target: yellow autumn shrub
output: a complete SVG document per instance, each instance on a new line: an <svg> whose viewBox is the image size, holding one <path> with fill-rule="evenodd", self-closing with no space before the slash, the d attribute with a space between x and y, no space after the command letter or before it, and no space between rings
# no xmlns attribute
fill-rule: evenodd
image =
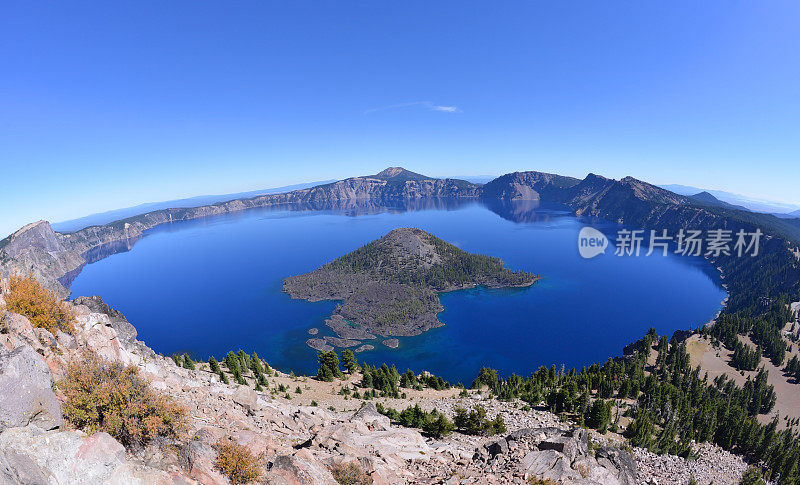
<svg viewBox="0 0 800 485"><path fill-rule="evenodd" d="M253 454L247 447L239 444L229 439L222 439L216 444L217 452L217 457L215 463L215 467L230 480L233 485L243 484L255 481L261 477L262 473L258 457Z"/></svg>
<svg viewBox="0 0 800 485"><path fill-rule="evenodd" d="M32 276L20 276L15 274L10 276L8 284L8 291L3 294L7 311L20 314L28 318L35 327L43 328L54 334L59 329L72 333L74 329L73 324L75 317L73 312L69 305L60 299L51 291L45 288Z"/></svg>
<svg viewBox="0 0 800 485"><path fill-rule="evenodd" d="M150 387L149 383L140 375L137 367L123 365L117 362L105 362L93 353L85 353L82 357L71 362L68 366L64 378L57 383L67 399L63 407L65 418L72 426L90 433L101 431L108 433L128 448L146 444L149 440L159 436L179 438L186 429L187 409L176 403L168 396L159 393Z"/></svg>

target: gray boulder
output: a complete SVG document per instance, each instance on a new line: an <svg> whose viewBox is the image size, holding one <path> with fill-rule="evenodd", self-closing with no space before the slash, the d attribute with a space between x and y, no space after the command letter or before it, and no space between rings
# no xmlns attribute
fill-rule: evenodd
<svg viewBox="0 0 800 485"><path fill-rule="evenodd" d="M42 345L31 322L25 316L14 313L8 312L4 315L2 324L13 337L13 341L18 342L14 345L27 344L31 346L34 350L41 349Z"/></svg>
<svg viewBox="0 0 800 485"><path fill-rule="evenodd" d="M53 390L53 381L48 366L30 346L24 345L5 355L0 355L0 432L12 427L22 427L33 424L45 431L61 427L63 422L61 406Z"/></svg>
<svg viewBox="0 0 800 485"><path fill-rule="evenodd" d="M33 484L65 484L84 485L107 484L162 484L167 485L176 483L166 472L128 462L124 447L107 433L97 433L91 436L79 431L52 431L44 432L33 426L22 428L11 428L0 434L0 454L4 457L7 470L11 475L10 483ZM4 471L0 465L0 481Z"/></svg>
<svg viewBox="0 0 800 485"><path fill-rule="evenodd" d="M270 469L270 483L277 485L299 485L304 484L337 485L338 482L334 479L329 470L318 458L312 455L306 450L301 450L293 454L278 455L274 460Z"/></svg>
<svg viewBox="0 0 800 485"><path fill-rule="evenodd" d="M259 408L258 403L258 396L255 390L243 385L239 385L233 395L232 400L243 407L249 414L253 414Z"/></svg>
<svg viewBox="0 0 800 485"><path fill-rule="evenodd" d="M636 481L637 468L636 463L632 456L627 451L616 448L606 446L599 449L596 453L597 462L602 466L614 472L618 481L624 485L634 485Z"/></svg>
<svg viewBox="0 0 800 485"><path fill-rule="evenodd" d="M587 430L582 428L574 428L570 434L576 441L578 456L584 456L589 454L589 434Z"/></svg>
<svg viewBox="0 0 800 485"><path fill-rule="evenodd" d="M208 430L200 430L188 443L180 448L179 457L180 463L182 467L187 473L190 478L204 484L227 484L228 480L218 472L214 465L216 459L217 453L213 446L219 438Z"/></svg>
<svg viewBox="0 0 800 485"><path fill-rule="evenodd" d="M551 449L542 451L532 451L522 458L520 465L522 469L529 474L540 479L562 482L581 478L580 474L571 468L568 460L564 455L554 450Z"/></svg>
<svg viewBox="0 0 800 485"><path fill-rule="evenodd" d="M552 436L560 436L563 430L553 427L538 427L536 428L521 428L509 434L506 438L507 441L517 441L526 438L531 438L540 441Z"/></svg>
<svg viewBox="0 0 800 485"><path fill-rule="evenodd" d="M553 428L527 428L511 434L506 439L521 438L537 441L536 449L524 456L520 462L520 470L528 475L563 483L586 485L635 485L637 471L636 464L629 453L614 447L604 447L597 451L596 458L590 455L588 450L589 436L585 429L577 428L570 431L564 431Z"/></svg>
<svg viewBox="0 0 800 485"><path fill-rule="evenodd" d="M363 406L351 417L350 421L353 422L358 421L362 422L370 428L380 430L387 430L391 428L389 418L379 413L374 403L370 402Z"/></svg>
<svg viewBox="0 0 800 485"><path fill-rule="evenodd" d="M0 452L0 485L15 484L46 485L50 483L50 476L35 463L31 458L26 455L12 450L5 452Z"/></svg>
<svg viewBox="0 0 800 485"><path fill-rule="evenodd" d="M508 442L504 439L496 441L485 446L490 456L494 457L495 456L504 454L508 452Z"/></svg>
<svg viewBox="0 0 800 485"><path fill-rule="evenodd" d="M578 456L579 449L578 448L577 440L569 436L559 436L557 437L548 438L540 442L538 446L539 450L555 450L562 454L568 459L571 464Z"/></svg>

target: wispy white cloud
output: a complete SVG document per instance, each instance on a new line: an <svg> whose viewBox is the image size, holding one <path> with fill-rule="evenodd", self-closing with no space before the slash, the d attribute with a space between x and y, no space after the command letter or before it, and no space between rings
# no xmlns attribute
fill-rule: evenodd
<svg viewBox="0 0 800 485"><path fill-rule="evenodd" d="M418 107L431 111L450 113L457 113L461 110L456 106L452 106L438 105L429 101L418 101L416 102L402 103L364 110L364 114L368 114L385 110Z"/></svg>
<svg viewBox="0 0 800 485"><path fill-rule="evenodd" d="M451 113L459 112L459 109L455 106L447 106L435 105L431 108L435 111L439 111Z"/></svg>

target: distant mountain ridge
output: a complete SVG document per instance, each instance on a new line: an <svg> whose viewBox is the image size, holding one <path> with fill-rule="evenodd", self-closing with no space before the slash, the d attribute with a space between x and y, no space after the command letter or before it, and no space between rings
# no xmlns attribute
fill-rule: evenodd
<svg viewBox="0 0 800 485"><path fill-rule="evenodd" d="M772 213L781 217L793 215L796 217L800 216L800 206L793 204L783 203L775 201L765 200L745 196L729 192L716 190L704 189L696 187L677 184L667 184L658 186L681 195L689 196L705 192L709 193L720 201L743 207L748 210L765 213Z"/></svg>
<svg viewBox="0 0 800 485"><path fill-rule="evenodd" d="M750 210L745 207L728 203L721 200L717 198L708 192L704 191L699 193L692 195L690 197L702 203L705 203L712 206L729 208L732 209L747 211Z"/></svg>
<svg viewBox="0 0 800 485"><path fill-rule="evenodd" d="M430 179L431 178L408 170L401 167L388 167L388 168L371 177L374 178L395 182L418 181Z"/></svg>
<svg viewBox="0 0 800 485"><path fill-rule="evenodd" d="M54 230L60 232L73 232L94 225L100 225L157 210L173 208L181 208L198 207L237 199L253 197L260 195L286 192L334 182L334 180L305 183L237 193L198 196L158 202L145 203L134 206L97 213L75 219L63 221L51 224Z"/></svg>
<svg viewBox="0 0 800 485"><path fill-rule="evenodd" d="M296 204L306 204L313 207L362 201L380 203L401 200L451 199L497 201L512 205L537 201L563 204L579 216L594 217L647 229L669 230L672 235L680 229L690 228L756 231L757 227L775 240L771 242L770 250L786 249L787 242L800 246L800 222L796 219L782 219L766 214L755 213L716 203L707 196L695 197L681 195L631 177L615 180L590 173L583 179L533 171L509 173L482 185L458 179L437 179L396 167L390 167L374 175L354 177L299 190L232 200L199 207L162 209L69 233L55 233L45 221L38 223L36 231L22 230L0 242L0 275L37 268L52 288L62 294L69 293L58 280L71 272L79 271L89 252L111 247L111 253L121 246L128 248L147 230L159 225L240 211L252 208ZM59 244L57 250L48 250L36 242L45 236L49 244L55 241ZM735 262L717 261L723 267ZM796 285L796 279L788 279L788 285ZM730 270L742 270L740 263ZM46 230L38 226L46 224Z"/></svg>

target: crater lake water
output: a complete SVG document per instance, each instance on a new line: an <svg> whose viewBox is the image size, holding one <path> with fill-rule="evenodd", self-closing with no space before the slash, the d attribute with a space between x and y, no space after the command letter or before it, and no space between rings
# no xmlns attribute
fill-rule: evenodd
<svg viewBox="0 0 800 485"><path fill-rule="evenodd" d="M579 368L621 354L623 346L643 336L652 325L661 335L694 328L710 320L719 310L726 295L716 272L704 259L672 256L618 257L611 251L592 259L581 259L577 249L578 231L587 224L613 237L620 226L608 222L582 220L563 208L525 204L488 207L479 203L448 201L414 206L357 207L316 210L286 207L254 210L157 227L149 231L127 252L119 252L84 267L71 284L72 296L100 295L111 307L119 309L138 330L140 339L162 355L187 352L198 359L224 356L228 350L254 352L279 370L316 374L316 351L305 345L310 327L318 328L321 335L335 335L323 323L337 305L332 301L313 303L292 299L281 291L284 277L310 271L399 227L419 227L467 251L501 257L509 269L535 272L543 278L530 288L500 290L477 288L440 295L445 310L438 315L444 326L413 337L400 337L400 348L390 350L378 341L364 341L377 347L356 357L371 364L394 363L398 369L428 370L453 382L471 383L481 366L490 366L506 374L527 375L544 364Z"/></svg>

